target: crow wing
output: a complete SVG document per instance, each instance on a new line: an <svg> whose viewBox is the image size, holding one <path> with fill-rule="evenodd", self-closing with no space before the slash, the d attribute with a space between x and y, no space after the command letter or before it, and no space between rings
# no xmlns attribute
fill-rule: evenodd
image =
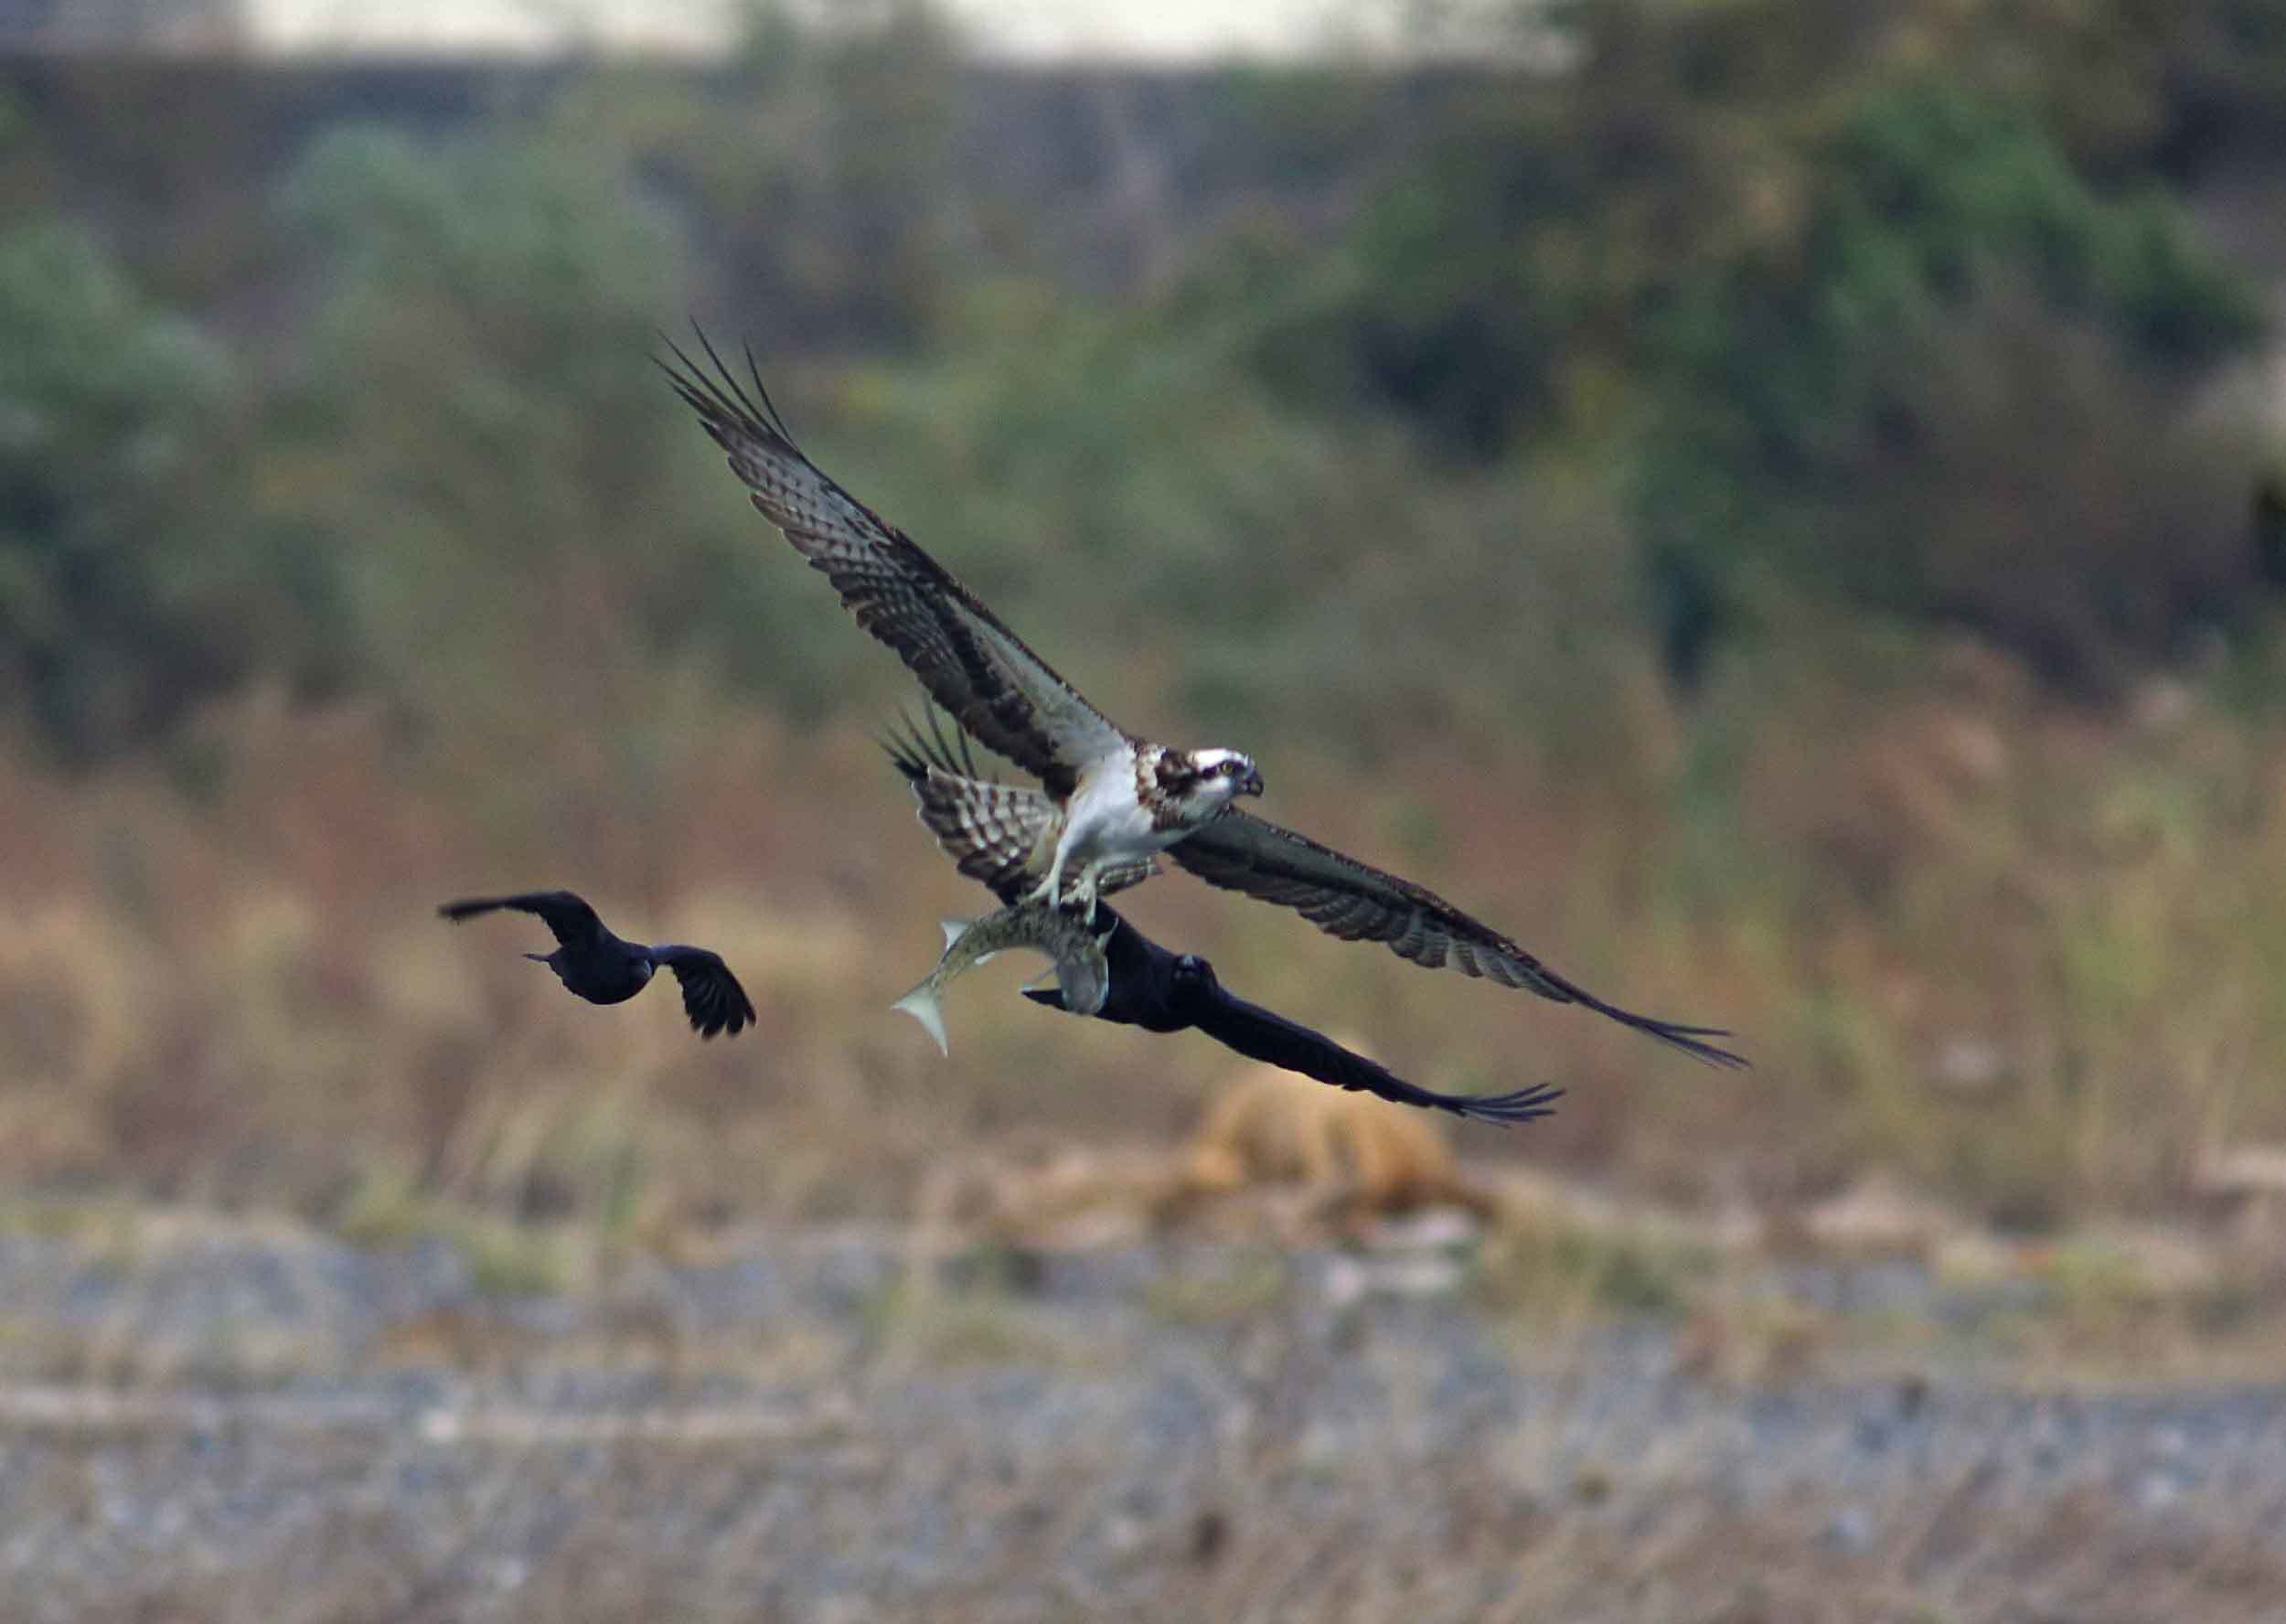
<svg viewBox="0 0 2286 1624"><path fill-rule="evenodd" d="M1396 1104L1447 1111L1464 1117L1508 1124L1550 1115L1563 1090L1544 1084L1505 1095L1473 1096L1445 1094L1415 1085L1315 1031L1228 993L1217 987L1205 1010L1188 1024L1239 1053L1347 1090L1367 1092ZM1055 988L1024 988L1021 996L1050 1008L1071 1012L1062 990ZM1170 1021L1162 1030L1184 1030Z"/></svg>
<svg viewBox="0 0 2286 1624"><path fill-rule="evenodd" d="M1503 1123L1521 1122L1549 1115L1563 1090L1544 1084L1505 1095L1473 1096L1440 1093L1415 1085L1312 1029L1218 988L1196 1023L1197 1029L1237 1052L1347 1090L1366 1092L1400 1105L1444 1110L1464 1117Z"/></svg>
<svg viewBox="0 0 2286 1624"><path fill-rule="evenodd" d="M711 374L670 343L676 364L660 362L678 395L692 409L751 492L753 504L833 585L861 627L895 651L938 702L979 742L1041 779L1057 799L1068 796L1085 765L1128 744L1128 736L1093 707L933 558L815 466L794 443L748 356L751 395L700 333Z"/></svg>
<svg viewBox="0 0 2286 1624"><path fill-rule="evenodd" d="M1560 1002L1578 1004L1710 1063L1744 1068L1745 1059L1705 1040L1729 1036L1721 1029L1685 1025L1648 1017L1607 1003L1550 969L1515 943L1427 890L1249 814L1231 807L1167 849L1169 858L1209 883L1293 909L1338 939L1383 942L1402 957L1430 968L1449 967Z"/></svg>
<svg viewBox="0 0 2286 1624"><path fill-rule="evenodd" d="M653 946L649 952L654 964L671 969L679 983L684 1007L692 1026L702 1037L710 1039L722 1031L735 1035L757 1019L747 994L718 954L709 950L669 943Z"/></svg>
<svg viewBox="0 0 2286 1624"><path fill-rule="evenodd" d="M455 923L495 910L521 911L538 915L550 931L560 946L579 946L593 944L608 934L593 907L577 893L564 890L486 898L465 899L442 904L438 913Z"/></svg>

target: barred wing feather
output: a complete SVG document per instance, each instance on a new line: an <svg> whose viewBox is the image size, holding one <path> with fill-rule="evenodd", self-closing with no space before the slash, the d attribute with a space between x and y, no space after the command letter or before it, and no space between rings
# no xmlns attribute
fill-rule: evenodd
<svg viewBox="0 0 2286 1624"><path fill-rule="evenodd" d="M1069 795L1084 765L1126 745L1127 736L1080 695L932 557L812 464L795 443L748 358L753 390L738 380L700 333L698 339L712 369L703 369L670 342L676 363L660 362L678 395L691 408L749 488L753 504L830 582L863 629L895 651L941 706L983 744L1039 778L1058 799Z"/></svg>
<svg viewBox="0 0 2286 1624"><path fill-rule="evenodd" d="M1044 792L980 779L964 740L956 755L931 714L928 738L908 719L904 733L885 736L883 745L914 793L920 819L963 874L988 885L1004 903L1016 903L1046 871L1063 817L1059 807ZM1100 894L1108 896L1160 872L1156 861L1148 860L1111 868L1101 877Z"/></svg>
<svg viewBox="0 0 2286 1624"><path fill-rule="evenodd" d="M1564 1003L1576 1003L1714 1064L1745 1066L1744 1059L1706 1041L1729 1035L1718 1029L1684 1025L1638 1014L1603 1001L1546 967L1512 941L1423 887L1328 848L1291 830L1232 807L1168 849L1170 859L1211 884L1293 909L1336 938L1383 943L1402 957L1430 968L1448 967Z"/></svg>

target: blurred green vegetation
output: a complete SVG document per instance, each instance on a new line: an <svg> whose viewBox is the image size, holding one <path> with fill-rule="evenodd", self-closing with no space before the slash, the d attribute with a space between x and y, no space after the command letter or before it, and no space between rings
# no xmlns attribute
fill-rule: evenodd
<svg viewBox="0 0 2286 1624"><path fill-rule="evenodd" d="M1283 689L1356 701L1362 738L1559 680L1649 657L1683 687L1784 608L1973 627L2078 693L2102 698L2246 615L2262 583L2247 530L2255 422L2199 407L2262 336L2262 289L2206 245L2185 205L2198 173L2269 139L2286 51L2273 5L1841 5L1830 0L1597 1L1558 10L1571 68L1381 77L1328 69L1210 76L1178 105L1084 82L1011 132L948 29L923 5L866 7L822 33L762 6L744 54L710 75L603 67L456 97L398 86L403 115L377 123L355 84L271 91L209 129L191 99L127 74L128 120L68 74L30 85L10 103L12 401L67 444L24 440L6 613L34 647L25 708L46 738L82 759L144 741L198 698L262 669L355 678L431 716L552 641L631 662L694 657L787 713L817 716L839 660L813 614L785 615L645 359L689 307L760 343L830 462L998 592L1028 591L1087 636L1184 624L1177 710L1207 724L1259 721ZM198 146L254 167L236 250L213 248ZM1424 627L1486 646L1497 668L1463 685L1419 656ZM1201 106L1254 160L1187 158L1179 115ZM1138 571L1111 602L1081 572L1029 569L1051 547ZM1096 234L1129 251L1070 250L1069 215L1107 195L1132 207ZM1081 149L1010 173L1073 125ZM164 581L163 551L210 581Z"/></svg>
<svg viewBox="0 0 2286 1624"><path fill-rule="evenodd" d="M70 785L166 762L173 785L276 836L295 882L338 901L368 894L242 787L287 781L272 727L350 716L370 763L306 746L330 776L292 780L379 849L614 861L639 892L723 880L733 830L761 872L826 869L864 931L903 916L854 860L818 860L753 729L839 795L863 771L829 753L907 698L908 683L757 522L649 363L690 313L754 349L814 456L935 552L1129 725L1173 736L1280 741L1279 814L1531 922L1582 979L1754 1037L1754 1102L1676 1089L1668 1142L1627 1144L1582 1089L1547 1141L1662 1181L1707 1143L1789 1161L1772 1181L1805 1188L1879 1156L2013 1214L2173 1187L2201 1136L2242 1126L2286 1133L2286 1034L2268 1010L2286 938L2260 919L2276 854L2278 408L2251 387L2286 254L2250 252L2286 182L2286 5L2276 0L1574 0L1514 15L1565 48L1533 68L1040 75L977 68L926 5L865 6L822 32L764 5L740 58L706 73L598 63L541 73L20 65L0 102L0 681L21 782L44 786L57 850L75 839ZM1351 953L1298 966L1237 934L1213 944L1264 989L1338 999L1405 1030L1413 972ZM173 810L98 820L118 897L168 895ZM1450 1031L1452 1085L1501 1080L1502 1046ZM423 845L347 800L358 786L415 803ZM2180 1114L2141 1133L2134 1092L2163 1073Z"/></svg>
<svg viewBox="0 0 2286 1624"><path fill-rule="evenodd" d="M58 216L0 230L0 677L24 716L68 759L145 742L179 722L195 704L261 671L313 678L331 668L321 646L341 610L323 573L304 567L286 532L252 511L248 466L251 442L240 373L229 351L189 322L153 306L92 231Z"/></svg>

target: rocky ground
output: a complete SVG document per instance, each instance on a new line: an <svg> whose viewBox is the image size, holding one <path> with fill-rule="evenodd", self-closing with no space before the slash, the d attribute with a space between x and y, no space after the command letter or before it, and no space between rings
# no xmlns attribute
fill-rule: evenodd
<svg viewBox="0 0 2286 1624"><path fill-rule="evenodd" d="M0 1243L0 1615L11 1620L1069 1619L1097 1617L1342 1620L2226 1620L2286 1618L2286 1385L2184 1385L2154 1373L2092 1384L1977 1352L1974 1334L1920 1340L1905 1358L1831 1336L1808 1352L1740 1325L1952 1325L2024 1306L1950 1291L1910 1265L1775 1271L1755 1289L1775 1307L1717 1328L1696 1313L1487 1293L1450 1244L1373 1254L1156 1241L1061 1254L919 1250L911 1236L866 1230L740 1234L683 1267L635 1259L554 1294L487 1290L465 1251L435 1241L368 1251L284 1227L175 1221Z"/></svg>

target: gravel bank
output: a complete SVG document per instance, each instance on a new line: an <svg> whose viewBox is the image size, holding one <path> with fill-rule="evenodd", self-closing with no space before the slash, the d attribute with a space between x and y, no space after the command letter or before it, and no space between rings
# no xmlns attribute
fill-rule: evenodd
<svg viewBox="0 0 2286 1624"><path fill-rule="evenodd" d="M859 1231L768 1237L702 1268L631 1265L594 1294L509 1299L481 1293L449 1247L364 1253L306 1235L234 1230L180 1236L126 1259L65 1240L0 1240L0 1590L10 1620L1031 1619L1159 1617L1176 1606L1212 1619L2242 1619L2286 1618L2286 1389L2068 1392L1979 1368L1824 1374L1746 1387L1698 1378L1682 1324L1650 1320L1565 1333L1477 1310L1418 1257L1377 1276L1346 1257L1154 1246L1031 1262L959 1258L913 1273L901 1238ZM1910 1286L1869 1287L1885 1313Z"/></svg>

